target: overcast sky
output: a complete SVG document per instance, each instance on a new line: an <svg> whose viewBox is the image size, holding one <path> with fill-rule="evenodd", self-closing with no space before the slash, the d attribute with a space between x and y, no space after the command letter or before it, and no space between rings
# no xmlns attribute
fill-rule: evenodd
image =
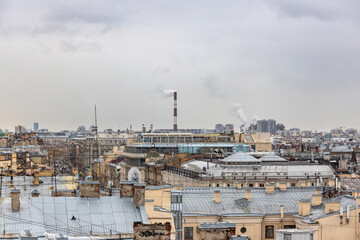
<svg viewBox="0 0 360 240"><path fill-rule="evenodd" d="M242 121L237 113L243 112L249 121L255 114L260 118L272 118L290 128L326 130L341 126L360 128L360 1L354 0L245 1L174 1L110 1L66 1L0 0L0 128L12 130L19 123L31 128L34 121L40 122L40 127L54 130L75 129L80 125L90 126L93 122L93 107L97 104L100 128L126 129L130 124L139 129L143 122L148 127L152 123L155 128L172 128L172 99L162 97L158 89L172 89L178 91L178 128L213 128L216 123L234 123L237 128Z"/></svg>

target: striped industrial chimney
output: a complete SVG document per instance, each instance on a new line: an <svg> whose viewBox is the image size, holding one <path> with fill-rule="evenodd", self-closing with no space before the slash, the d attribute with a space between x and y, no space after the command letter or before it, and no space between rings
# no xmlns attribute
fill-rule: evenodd
<svg viewBox="0 0 360 240"><path fill-rule="evenodd" d="M176 91L172 94L174 94L174 122L173 131L176 132L177 132L178 128L177 127L177 93Z"/></svg>

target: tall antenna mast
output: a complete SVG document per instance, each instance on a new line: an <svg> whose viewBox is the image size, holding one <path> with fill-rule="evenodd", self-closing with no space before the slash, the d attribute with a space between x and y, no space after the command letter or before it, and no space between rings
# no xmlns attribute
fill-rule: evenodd
<svg viewBox="0 0 360 240"><path fill-rule="evenodd" d="M96 140L95 138L96 144L96 158L99 158L101 153L101 147L99 141L98 127L97 122L97 116L96 103L95 105L95 136Z"/></svg>

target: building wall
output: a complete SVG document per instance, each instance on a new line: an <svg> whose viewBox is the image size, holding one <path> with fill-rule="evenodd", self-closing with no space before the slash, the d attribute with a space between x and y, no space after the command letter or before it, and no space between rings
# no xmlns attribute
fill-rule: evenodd
<svg viewBox="0 0 360 240"><path fill-rule="evenodd" d="M252 240L275 240L275 231L279 229L283 229L285 225L292 226L296 225L294 217L291 215L285 215L283 219L281 219L280 215L267 215L264 217L260 216L256 217L224 217L220 219L216 216L183 216L183 232L186 227L193 227L193 239L199 239L199 236L197 232L197 227L202 223L207 223L228 222L234 222L236 226L235 233L237 235L247 235ZM265 226L274 226L274 238L265 238ZM242 234L241 230L244 226L246 228L246 232Z"/></svg>
<svg viewBox="0 0 360 240"><path fill-rule="evenodd" d="M164 223L169 222L171 226L171 239L175 239L176 231L172 212L171 211L171 188L151 189L145 189L145 206L148 219L150 224L159 223ZM153 207L160 207L168 211L155 211Z"/></svg>
<svg viewBox="0 0 360 240"><path fill-rule="evenodd" d="M359 224L359 215L358 211L354 209L350 211L350 216L349 223L346 222L346 210L344 210L343 221L340 225L340 214L331 215L331 216L323 218L317 220L318 224L309 224L303 223L300 219L296 221L296 227L301 229L305 228L309 228L315 230L314 236L316 240L327 240L331 239L335 240L352 239L360 239L355 236L359 236L360 231Z"/></svg>

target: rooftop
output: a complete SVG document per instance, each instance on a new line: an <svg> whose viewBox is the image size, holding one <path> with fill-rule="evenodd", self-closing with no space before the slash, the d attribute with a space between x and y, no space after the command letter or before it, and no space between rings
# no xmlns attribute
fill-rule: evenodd
<svg viewBox="0 0 360 240"><path fill-rule="evenodd" d="M91 198L67 197L36 197L32 198L21 198L20 211L15 212L11 210L11 198L2 198L0 201L0 231L9 234L13 233L15 234L22 230L26 230L31 229L38 236L43 236L45 232L65 234L74 236L89 235L96 235L125 234L129 234L133 233L133 222L138 221L145 223L148 222L144 207L136 208L132 198L109 197Z"/></svg>
<svg viewBox="0 0 360 240"><path fill-rule="evenodd" d="M266 214L280 214L280 206L284 205L284 213L298 213L298 201L305 198L306 199L311 198L318 188L314 187L309 188L289 187L285 192L275 188L275 194L267 194L264 188L252 188L251 193L252 197L250 202L246 200L245 197L245 189L228 188L190 187L183 187L183 214L188 216L209 215L225 215L230 216L234 215L247 216L262 216ZM214 190L220 190L220 203L216 203L214 200ZM245 199L246 204L243 203Z"/></svg>

